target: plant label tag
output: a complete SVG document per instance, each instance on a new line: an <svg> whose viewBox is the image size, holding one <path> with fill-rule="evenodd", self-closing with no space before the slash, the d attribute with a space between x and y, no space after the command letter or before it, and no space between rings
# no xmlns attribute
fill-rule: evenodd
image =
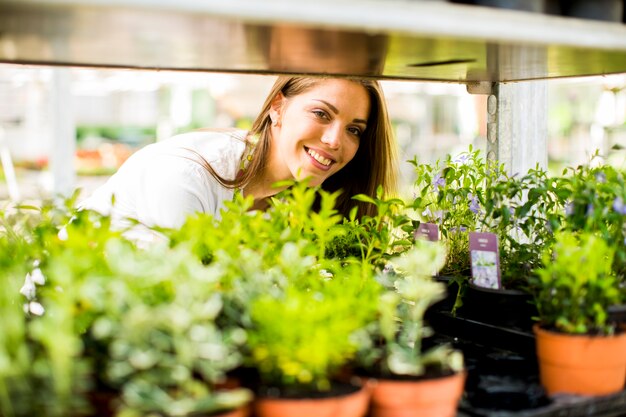
<svg viewBox="0 0 626 417"><path fill-rule="evenodd" d="M471 267L472 277L471 281L474 285L485 288L496 289L501 289L500 263L497 236L492 233L469 232L469 244Z"/></svg>
<svg viewBox="0 0 626 417"><path fill-rule="evenodd" d="M414 232L414 238L416 239L420 238L425 239L429 241L435 242L439 240L439 234L437 225L433 223L421 223L418 227Z"/></svg>

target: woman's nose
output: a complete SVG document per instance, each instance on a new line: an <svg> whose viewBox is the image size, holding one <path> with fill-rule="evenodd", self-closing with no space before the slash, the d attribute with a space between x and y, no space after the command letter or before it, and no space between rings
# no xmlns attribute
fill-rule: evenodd
<svg viewBox="0 0 626 417"><path fill-rule="evenodd" d="M341 143L341 131L340 127L335 125L327 128L324 132L322 139L322 143L326 144L329 148L334 149L338 149Z"/></svg>

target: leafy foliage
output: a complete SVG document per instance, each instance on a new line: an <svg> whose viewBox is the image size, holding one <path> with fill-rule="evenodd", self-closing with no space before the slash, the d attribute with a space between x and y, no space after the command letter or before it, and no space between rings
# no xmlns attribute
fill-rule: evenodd
<svg viewBox="0 0 626 417"><path fill-rule="evenodd" d="M587 165L565 169L561 188L566 195L565 218L563 224L564 230L596 233L600 237L610 246L615 249L615 255L613 259L613 269L622 282L626 282L626 229L625 225L626 215L626 187L623 173L610 166L591 167Z"/></svg>
<svg viewBox="0 0 626 417"><path fill-rule="evenodd" d="M44 297L45 287L50 285L41 270L50 248L47 244L51 236L56 236L65 221L69 218L66 206L58 205L53 202L45 202L41 207L26 206L8 207L0 213L0 274L2 284L0 288L0 311L2 318L0 333L0 413L6 416L22 416L31 415L54 416L65 415L69 409L77 410L85 406L79 394L84 390L86 363L78 358L71 359L67 357L75 351L75 346L72 342L72 328L64 323L55 327L64 317L55 317L56 323L49 330L41 324L42 314L46 313ZM71 205L72 198L64 204Z"/></svg>
<svg viewBox="0 0 626 417"><path fill-rule="evenodd" d="M499 180L486 189L484 195L484 215L479 219L483 228L498 235L502 281L505 288L527 289L529 278L535 269L541 265L541 251L554 245L554 231L559 229L563 221L563 212L567 193L562 186L562 178L549 178L545 171L537 167L528 171L527 175L510 177L502 172Z"/></svg>
<svg viewBox="0 0 626 417"><path fill-rule="evenodd" d="M61 206L45 206L38 210L27 208L36 215L18 216L23 220L15 221L3 213L4 224L0 244L9 253L20 254L13 258L1 256L2 271L14 271L3 276L5 283L0 291L10 323L2 321L0 335L0 372L0 403L2 415L31 415L58 416L70 413L88 413L85 390L107 387L122 391L122 416L144 415L148 412L164 412L173 416L199 411L208 412L236 406L250 400L247 391L235 391L223 394L212 391L212 385L222 381L226 372L241 363L239 347L245 340L245 332L235 327L218 329L215 318L221 312L222 300L218 284L222 271L203 267L186 247L171 249L159 246L140 249L124 239L120 232L111 229L109 218L90 211L75 211L68 208L73 204L67 202Z"/></svg>
<svg viewBox="0 0 626 417"><path fill-rule="evenodd" d="M360 219L356 219L354 215L335 227L335 237L330 241L325 254L327 258L345 259L351 257L367 263L382 270L390 257L407 250L412 244L411 233L414 227L412 220L405 214L405 203L399 198L384 198L380 186L374 198L361 194L354 196L355 200L371 204L376 207L376 216L364 216Z"/></svg>
<svg viewBox="0 0 626 417"><path fill-rule="evenodd" d="M617 325L608 321L607 308L620 302L620 293L615 275L610 268L615 251L602 239L588 232L578 234L566 231L557 233L555 245L553 251L545 250L543 254L542 267L536 271L538 276L535 283L535 301L538 309L540 322L543 326L557 329L566 333L589 333L614 334Z"/></svg>
<svg viewBox="0 0 626 417"><path fill-rule="evenodd" d="M264 384L283 387L294 386L304 386L319 390L330 389L330 379L356 354L357 346L354 334L375 317L380 286L373 280L372 270L353 263L341 265L336 261L324 261L309 267L307 271L298 271L297 264L304 260L293 249L285 261L294 266L284 270L288 278L286 284L278 297L266 294L252 300L251 309L252 326L249 330L249 346L251 350L251 360L260 372Z"/></svg>
<svg viewBox="0 0 626 417"><path fill-rule="evenodd" d="M368 327L375 341L379 337L380 343L373 346L364 345L365 349L360 356L360 360L364 367L384 375L404 375L421 376L431 367L440 372L459 371L464 367L462 354L445 345L439 345L424 352L422 343L423 339L431 335L433 331L423 323L426 309L445 295L445 285L433 280L431 275L439 270L445 262L445 250L442 244L418 240L414 248L392 259L394 270L379 275L379 279L387 289L380 298L378 320Z"/></svg>
<svg viewBox="0 0 626 417"><path fill-rule="evenodd" d="M433 165L421 164L415 159L409 162L414 165L417 178L414 187L414 198L411 207L419 212L422 220L427 222L436 223L439 227L442 238L447 247L448 257L440 273L449 276L470 276L470 266L468 232L480 230L480 217L484 212L484 207L487 202L485 195L487 191L504 173L503 167L482 159L479 151L470 147L468 152L462 154L454 160L449 154L444 161L438 161Z"/></svg>

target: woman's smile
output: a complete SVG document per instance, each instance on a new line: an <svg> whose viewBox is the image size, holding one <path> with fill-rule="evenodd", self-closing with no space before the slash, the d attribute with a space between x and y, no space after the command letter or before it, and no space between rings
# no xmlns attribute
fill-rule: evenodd
<svg viewBox="0 0 626 417"><path fill-rule="evenodd" d="M335 160L329 155L323 151L318 149L317 150L304 146L305 151L310 157L312 161L310 162L316 167L324 171L328 171L331 167Z"/></svg>

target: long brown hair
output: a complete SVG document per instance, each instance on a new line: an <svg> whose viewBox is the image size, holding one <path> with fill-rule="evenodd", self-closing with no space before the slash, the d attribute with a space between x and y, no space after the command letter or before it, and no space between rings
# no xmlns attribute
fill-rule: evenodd
<svg viewBox="0 0 626 417"><path fill-rule="evenodd" d="M346 166L323 182L321 188L331 192L343 190L336 203L337 210L346 217L354 206L358 207L357 216L374 215L376 209L370 204L351 199L355 194L365 194L374 198L378 185L382 186L384 195L391 195L396 192L397 180L397 153L383 93L378 81L354 78L346 78L361 85L367 90L370 100L370 112L366 128L361 137L359 147L355 156ZM261 111L255 120L249 133L248 139L255 136L259 140L247 170L239 177L229 181L216 177L220 183L230 188L240 188L244 187L264 172L269 155L271 143L271 124L270 111L273 100L281 92L286 99L301 94L314 87L324 77L302 77L280 76L274 84L264 103Z"/></svg>

